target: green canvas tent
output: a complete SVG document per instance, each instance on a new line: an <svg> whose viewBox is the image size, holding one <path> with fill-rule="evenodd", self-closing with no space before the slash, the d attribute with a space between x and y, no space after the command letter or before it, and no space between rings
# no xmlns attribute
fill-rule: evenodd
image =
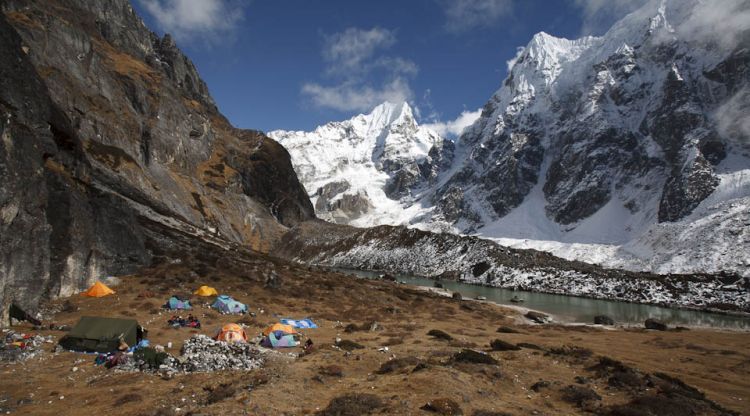
<svg viewBox="0 0 750 416"><path fill-rule="evenodd" d="M97 317L84 316L78 322L65 337L60 340L60 345L64 348L75 351L96 352L109 352L116 351L120 344L120 338L130 346L135 346L142 336L138 322L132 319L128 319Z"/></svg>

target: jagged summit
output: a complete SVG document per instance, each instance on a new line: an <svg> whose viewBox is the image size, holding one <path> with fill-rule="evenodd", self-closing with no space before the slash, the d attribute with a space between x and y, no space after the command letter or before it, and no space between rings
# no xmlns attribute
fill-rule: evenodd
<svg viewBox="0 0 750 416"><path fill-rule="evenodd" d="M400 216L404 204L412 200L415 194L435 179L437 172L447 162L443 149L452 148L452 143L446 144L445 140L432 130L419 126L408 103L404 102L399 103L383 102L367 114L361 114L344 121L327 123L310 132L273 131L268 134L287 148L292 156L297 173L314 202L319 216L333 221L366 225L376 224L373 219L393 214ZM392 221L400 221L395 216Z"/></svg>
<svg viewBox="0 0 750 416"><path fill-rule="evenodd" d="M370 126L374 127L379 126L383 126L383 127L395 124L401 124L405 122L414 124L412 109L407 102L395 103L387 102L387 101L375 107L368 115L359 115L368 120Z"/></svg>

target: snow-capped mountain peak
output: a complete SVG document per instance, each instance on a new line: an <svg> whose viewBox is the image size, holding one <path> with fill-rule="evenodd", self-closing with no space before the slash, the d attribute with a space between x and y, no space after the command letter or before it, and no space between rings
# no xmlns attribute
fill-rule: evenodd
<svg viewBox="0 0 750 416"><path fill-rule="evenodd" d="M510 63L509 75L484 106L481 117L452 144L417 124L407 103L383 103L367 114L319 127L314 133L271 132L288 149L305 186L315 195L319 215L355 225L396 224L407 222L419 227L477 234L530 247L549 249L568 258L656 270L683 271L735 270L750 276L743 253L750 250L747 228L731 228L747 222L741 208L750 205L750 139L745 123L750 93L750 67L749 20L732 18L748 14L747 1L728 0L720 6L700 0L654 0L618 21L604 36L567 40L542 32L535 35ZM701 245L673 241L681 235L700 235ZM598 258L589 258L592 251L602 255ZM735 238L735 244L726 244L727 238ZM354 205L361 213L352 216Z"/></svg>
<svg viewBox="0 0 750 416"><path fill-rule="evenodd" d="M404 102L398 103L384 102L366 114L360 114L348 120L328 123L308 132L273 131L268 134L285 146L291 154L295 169L315 204L317 213L321 218L360 225L375 225L385 216L391 221L398 222L405 204L413 199L414 194L435 180L437 173L447 161L444 149L452 149L452 143L446 142L435 132L418 124L408 103Z"/></svg>

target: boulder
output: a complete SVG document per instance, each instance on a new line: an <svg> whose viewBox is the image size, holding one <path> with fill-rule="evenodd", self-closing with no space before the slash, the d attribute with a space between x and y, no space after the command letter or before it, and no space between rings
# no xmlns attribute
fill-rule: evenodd
<svg viewBox="0 0 750 416"><path fill-rule="evenodd" d="M594 323L600 325L614 325L614 321L611 317L604 315L599 315L594 317Z"/></svg>
<svg viewBox="0 0 750 416"><path fill-rule="evenodd" d="M538 392L543 389L550 387L551 383L548 381L544 380L540 380L532 385L531 387L530 385L530 389L535 392Z"/></svg>
<svg viewBox="0 0 750 416"><path fill-rule="evenodd" d="M420 409L436 413L440 415L452 416L455 415L463 415L462 411L458 404L454 401L450 399L446 398L439 398L430 401L426 404L420 408Z"/></svg>
<svg viewBox="0 0 750 416"><path fill-rule="evenodd" d="M528 319L536 323L543 324L548 322L549 320L549 316L543 313L535 311L528 311L524 316Z"/></svg>
<svg viewBox="0 0 750 416"><path fill-rule="evenodd" d="M662 331L666 331L668 328L666 324L658 320L650 318L646 320L644 324L646 329L649 329Z"/></svg>
<svg viewBox="0 0 750 416"><path fill-rule="evenodd" d="M491 341L490 346L493 351L509 351L520 350L521 347L505 341L498 339L494 339L496 340Z"/></svg>
<svg viewBox="0 0 750 416"><path fill-rule="evenodd" d="M435 329L431 329L433 330L428 331L427 335L433 337L437 339L448 340L448 341L453 340L453 337L447 333L441 330Z"/></svg>
<svg viewBox="0 0 750 416"><path fill-rule="evenodd" d="M453 355L453 360L456 362L461 362L479 364L485 364L494 365L498 364L498 361L488 354L481 352L469 349L463 349L463 350Z"/></svg>

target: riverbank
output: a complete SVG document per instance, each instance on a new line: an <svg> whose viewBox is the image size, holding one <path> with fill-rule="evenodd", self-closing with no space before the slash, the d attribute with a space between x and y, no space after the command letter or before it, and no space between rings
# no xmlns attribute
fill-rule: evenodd
<svg viewBox="0 0 750 416"><path fill-rule="evenodd" d="M384 226L362 229L312 221L300 224L287 233L272 253L277 256L304 264L314 264L335 268L370 270L382 270L387 273L429 277L534 292L673 307L730 312L750 313L750 280L734 274L721 274L661 275L650 273L611 269L576 261L568 261L540 251L515 249L501 246L491 241L474 237L432 233L408 228Z"/></svg>
<svg viewBox="0 0 750 416"><path fill-rule="evenodd" d="M401 275L391 275L403 283L431 288L438 284L451 292L457 292L468 298L475 298L480 296L505 307L514 308L519 306L526 309L539 311L556 318L557 323L573 324L571 323L594 324L594 317L603 315L612 318L617 325L640 327L646 319L657 319L670 325L692 328L720 328L745 331L750 330L750 315L741 312L709 311L684 307L679 308L613 300L604 300L595 298L504 289L484 284L476 284ZM341 272L367 278L378 278L384 272L347 269L332 269ZM515 303L510 300L515 297L522 299L524 303Z"/></svg>
<svg viewBox="0 0 750 416"><path fill-rule="evenodd" d="M693 395L681 400L701 414L726 415L728 411L747 412L750 401L750 381L746 376L750 368L750 334L719 331L654 331L632 328L607 330L591 327L522 324L516 311L488 302L461 301L392 282L351 278L341 274L279 262L257 261L239 274L213 267L197 268L187 259L123 278L114 296L96 299L77 296L52 302L44 322L72 326L82 315L131 317L148 327L151 344L172 345L167 351L178 356L183 341L195 333L213 334L225 322L241 322L251 337L281 317L311 317L321 328L302 331L315 342L315 353L291 360L270 360L264 368L246 372L228 371L212 373L177 374L171 379L148 373L123 373L93 365L93 355L50 352L52 345L45 346L41 354L23 363L0 364L0 390L5 397L0 407L12 404L11 413L63 416L98 413L140 415L227 414L328 414L323 411L343 396L367 397L377 414L431 414L419 409L439 399L451 400L467 415L481 415L491 411L514 415L543 414L610 414L621 406L647 402L658 406L672 403L666 392L681 395L689 391L670 380L679 380L705 393L707 397ZM194 314L202 320L202 329L172 329L165 324L171 315L158 307L174 292L189 292L207 283L249 305L255 316L220 315L203 307L201 299L194 299ZM466 362L458 354L467 349L478 351L493 359L485 362ZM263 272L273 270L279 275L279 289L264 288ZM43 330L38 333L58 339L66 333L55 330ZM631 385L617 383L624 370ZM437 329L451 338L427 335ZM577 400L574 393L589 394L591 399ZM337 337L346 342L347 348L335 345ZM489 346L496 339L509 344L496 343L497 351ZM298 354L302 349L292 348L282 352ZM33 331L29 326L15 329Z"/></svg>

